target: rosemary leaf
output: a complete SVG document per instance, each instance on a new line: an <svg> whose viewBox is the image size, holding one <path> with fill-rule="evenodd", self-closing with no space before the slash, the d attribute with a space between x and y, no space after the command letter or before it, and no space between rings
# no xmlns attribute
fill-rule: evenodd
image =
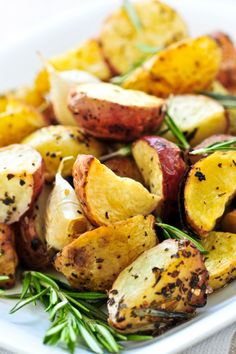
<svg viewBox="0 0 236 354"><path fill-rule="evenodd" d="M131 154L131 145L126 145L128 146L125 146L116 151L112 152L108 154L104 155L98 159L102 162L104 162L112 158L117 157L123 157L130 156Z"/></svg>
<svg viewBox="0 0 236 354"><path fill-rule="evenodd" d="M152 46L142 43L137 43L135 46L141 51L145 53L151 54L155 54L162 50L164 48L162 47L158 47Z"/></svg>
<svg viewBox="0 0 236 354"><path fill-rule="evenodd" d="M191 155L206 154L212 153L216 151L236 151L236 146L234 146L236 143L236 138L232 138L232 139L221 142L218 142L211 144L208 146L204 148L200 148L195 150L192 150L190 153Z"/></svg>
<svg viewBox="0 0 236 354"><path fill-rule="evenodd" d="M236 96L234 95L230 95L219 93L206 91L202 91L198 93L205 95L214 99L220 102L224 107L229 108L236 108Z"/></svg>
<svg viewBox="0 0 236 354"><path fill-rule="evenodd" d="M124 0L123 2L123 6L127 14L127 15L132 23L137 32L138 32L142 29L142 25L140 20L137 14L136 10L133 5L131 1L128 0Z"/></svg>
<svg viewBox="0 0 236 354"><path fill-rule="evenodd" d="M190 146L187 141L184 135L176 124L174 120L166 110L166 113L164 121L167 126L175 137L179 142L180 147L185 150L189 149L190 147Z"/></svg>
<svg viewBox="0 0 236 354"><path fill-rule="evenodd" d="M1 281L5 281L9 280L9 277L5 275L0 275L0 283Z"/></svg>
<svg viewBox="0 0 236 354"><path fill-rule="evenodd" d="M136 62L136 63L132 65L130 69L126 72L118 76L113 77L111 80L111 81L113 84L122 85L134 71L144 63L144 62L149 58L145 57Z"/></svg>
<svg viewBox="0 0 236 354"><path fill-rule="evenodd" d="M23 307L27 305L32 302L33 302L39 298L43 295L47 293L49 290L50 289L46 288L39 293L33 296L25 298L24 300L20 300L10 311L10 314L12 314L14 313Z"/></svg>
<svg viewBox="0 0 236 354"><path fill-rule="evenodd" d="M128 340L133 341L146 341L152 339L153 339L153 337L148 335L142 335L132 334L128 334L127 337Z"/></svg>

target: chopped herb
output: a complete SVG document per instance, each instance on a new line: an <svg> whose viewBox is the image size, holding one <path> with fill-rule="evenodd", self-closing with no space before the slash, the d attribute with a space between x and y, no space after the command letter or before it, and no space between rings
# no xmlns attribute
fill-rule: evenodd
<svg viewBox="0 0 236 354"><path fill-rule="evenodd" d="M127 0L124 0L123 2L123 6L127 14L127 15L132 23L137 32L138 32L142 29L142 25L135 8L134 7L131 1Z"/></svg>

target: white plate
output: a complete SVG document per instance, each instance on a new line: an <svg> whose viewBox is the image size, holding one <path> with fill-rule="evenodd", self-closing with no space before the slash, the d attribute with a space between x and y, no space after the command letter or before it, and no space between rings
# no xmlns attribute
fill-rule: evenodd
<svg viewBox="0 0 236 354"><path fill-rule="evenodd" d="M67 13L66 17L58 19L41 30L31 34L28 38L18 39L13 43L9 44L7 48L0 48L0 91L11 88L31 81L41 63L35 52L39 51L45 57L59 53L64 50L95 34L103 18L121 2L117 1L93 1L92 6L85 5L77 11ZM180 352L186 348L191 346L230 324L235 321L236 299L236 281L227 287L210 296L206 307L200 310L194 319L169 331L165 334L148 343L131 345L136 349L130 352L150 354L155 352L159 354L167 354ZM42 354L57 353L63 353L62 349L43 346L42 341L43 335L48 326L47 316L40 308L30 307L24 309L13 315L9 315L8 312L12 305L13 301L0 300L0 346L19 354L25 354L38 353ZM236 39L235 15L236 11L236 2L232 0L183 0L169 0L168 2L177 8L188 22L192 34L196 35L219 29L227 32ZM77 353L87 353L86 350L78 349Z"/></svg>

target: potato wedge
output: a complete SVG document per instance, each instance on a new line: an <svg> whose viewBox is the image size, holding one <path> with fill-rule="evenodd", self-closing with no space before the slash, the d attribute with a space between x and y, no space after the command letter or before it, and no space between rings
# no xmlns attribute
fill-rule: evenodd
<svg viewBox="0 0 236 354"><path fill-rule="evenodd" d="M60 71L71 70L83 70L88 72L102 80L107 80L111 77L111 73L110 68L107 64L103 57L99 42L95 39L89 39L84 42L77 48L68 51L58 56L49 59L49 64L53 66L56 70ZM38 91L43 94L49 91L50 87L48 73L45 67L38 74L35 80L35 86Z"/></svg>
<svg viewBox="0 0 236 354"><path fill-rule="evenodd" d="M137 258L141 253L156 245L157 239L154 229L155 218L151 215L146 217L139 215L132 218L106 226L102 226L91 231L86 232L77 239L64 248L57 256L55 262L56 269L64 274L70 283L74 288L82 290L101 291L109 290L113 282L121 271Z"/></svg>
<svg viewBox="0 0 236 354"><path fill-rule="evenodd" d="M223 231L236 234L236 208L228 213L226 213L221 221L221 228Z"/></svg>
<svg viewBox="0 0 236 354"><path fill-rule="evenodd" d="M12 228L9 226L1 223L0 226L0 276L5 275L9 277L9 280L4 281L0 281L0 288L9 288L15 285L15 276L16 270L18 263L18 258L15 249L15 236Z"/></svg>
<svg viewBox="0 0 236 354"><path fill-rule="evenodd" d="M223 216L225 209L235 195L236 175L236 151L230 151L226 152L218 151L207 157L202 159L192 166L187 176L183 194L183 200L186 219L189 226L198 234L203 237L207 235L215 227L217 222Z"/></svg>
<svg viewBox="0 0 236 354"><path fill-rule="evenodd" d="M12 224L13 223L19 221L20 217L30 208L35 199L36 199L42 188L44 180L44 166L42 156L34 149L26 145L14 144L0 149L0 223Z"/></svg>
<svg viewBox="0 0 236 354"><path fill-rule="evenodd" d="M168 101L168 113L176 123L180 130L183 132L191 146L197 145L207 138L214 134L222 134L227 132L229 127L229 120L223 106L216 101L208 97L200 95L180 95L172 97ZM162 135L167 139L176 142L176 139L170 131L169 131ZM161 130L165 129L165 126L161 126Z"/></svg>
<svg viewBox="0 0 236 354"><path fill-rule="evenodd" d="M139 31L137 31L124 8L122 7L114 12L107 18L102 27L100 33L100 39L104 55L117 73L124 73L140 60L148 56L148 53L145 52L137 45L141 43L147 46L156 47L163 47L186 37L188 32L185 24L180 15L167 5L158 1L152 0L143 0L133 4L138 17L141 23L141 27Z"/></svg>
<svg viewBox="0 0 236 354"><path fill-rule="evenodd" d="M209 285L215 290L220 288L224 286L231 281L236 277L236 234L223 232L210 232L207 236L202 242L203 246L209 253L205 257L204 261L209 274Z"/></svg>
<svg viewBox="0 0 236 354"><path fill-rule="evenodd" d="M63 125L77 125L77 124L72 114L69 110L67 106L67 100L70 89L71 89L77 85L90 82L97 82L101 81L91 74L87 72L79 70L73 70L63 71L59 72L52 67L49 67L50 93L50 97L55 115L58 122Z"/></svg>
<svg viewBox="0 0 236 354"><path fill-rule="evenodd" d="M107 225L115 222L127 219L127 218L141 214L144 215L148 215L156 208L160 198L153 194L149 193L147 189L140 183L128 178L123 178L118 176L94 157L89 155L78 155L75 163L73 167L73 177L76 193L81 203L84 213L94 226Z"/></svg>
<svg viewBox="0 0 236 354"><path fill-rule="evenodd" d="M79 153L86 154L92 154L97 157L103 155L106 151L105 145L92 138L85 135L78 127L57 125L58 126L51 126L40 129L25 138L22 143L30 145L40 152L45 162L46 172L45 177L48 181L52 181L58 169L60 162L64 157L71 156L75 158ZM63 176L69 176L72 172L73 160L65 162L65 167L63 170Z"/></svg>
<svg viewBox="0 0 236 354"><path fill-rule="evenodd" d="M177 145L163 138L156 136L146 136L134 142L132 146L132 154L141 172L145 182L146 187L154 194L157 195L160 200L158 204L157 212L165 219L172 217L178 210L178 193L181 181L184 175L186 168L186 164L183 159L182 152Z"/></svg>
<svg viewBox="0 0 236 354"><path fill-rule="evenodd" d="M125 90L115 85L104 83L99 83L95 84L89 84L79 85L75 90L71 91L69 98L69 107L79 125L89 134L96 137L121 141L131 141L146 132L156 131L162 122L163 118L162 108L164 101L153 96L137 91L129 90Z"/></svg>
<svg viewBox="0 0 236 354"><path fill-rule="evenodd" d="M222 60L217 78L223 85L226 88L232 93L236 92L236 49L233 42L229 36L225 33L221 32L216 32L211 34L211 36L218 44L221 47L222 51Z"/></svg>
<svg viewBox="0 0 236 354"><path fill-rule="evenodd" d="M63 166L66 159L62 161L56 176L53 189L48 199L45 215L45 235L48 246L51 249L60 250L75 239L92 227L82 212L82 208L80 203L76 196L75 190L72 187L69 182L64 179L61 174L63 170Z"/></svg>
<svg viewBox="0 0 236 354"><path fill-rule="evenodd" d="M17 100L23 103L33 107L37 108L45 102L45 99L41 93L37 91L37 89L33 86L25 86L12 90L6 94L8 95L7 96L12 99Z"/></svg>
<svg viewBox="0 0 236 354"><path fill-rule="evenodd" d="M127 177L135 180L141 183L143 183L143 178L134 160L130 158L126 157L116 157L108 160L104 162L104 166L105 165L117 175L121 177Z"/></svg>
<svg viewBox="0 0 236 354"><path fill-rule="evenodd" d="M38 129L48 125L47 121L44 116L35 109L19 101L11 99L7 99L6 104L4 111L0 111L0 147L15 143L19 143L24 137Z"/></svg>
<svg viewBox="0 0 236 354"><path fill-rule="evenodd" d="M197 92L208 88L217 75L221 61L221 50L214 40L207 36L202 36L197 38L186 39L170 46L153 56L132 72L123 83L124 88L139 90L161 97L167 97L171 94L180 94Z"/></svg>
<svg viewBox="0 0 236 354"><path fill-rule="evenodd" d="M112 287L109 293L108 307L109 319L109 324L119 330L125 333L129 333L143 331L154 331L162 330L166 327L188 318L188 314L195 312L196 307L203 307L206 303L206 294L208 274L201 256L198 250L188 241L167 240L145 252L119 274Z"/></svg>
<svg viewBox="0 0 236 354"><path fill-rule="evenodd" d="M47 200L52 188L51 186L45 184L39 196L33 205L33 207L20 219L19 224L19 230L17 234L16 240L16 244L17 252L21 261L22 265L30 269L37 270L45 269L50 263L49 255L45 239L45 212Z"/></svg>

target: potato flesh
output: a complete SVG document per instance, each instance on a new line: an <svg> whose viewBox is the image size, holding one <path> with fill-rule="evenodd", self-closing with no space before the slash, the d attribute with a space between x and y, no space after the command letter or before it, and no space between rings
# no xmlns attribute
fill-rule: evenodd
<svg viewBox="0 0 236 354"><path fill-rule="evenodd" d="M203 237L214 228L217 221L223 214L226 206L235 195L236 175L236 151L230 151L228 152L216 152L193 165L188 175L184 190L184 204L187 221L194 231Z"/></svg>
<svg viewBox="0 0 236 354"><path fill-rule="evenodd" d="M76 158L79 153L90 154L98 157L105 153L106 149L103 143L99 142L95 139L84 135L78 127L57 125L58 126L51 126L43 128L25 138L22 142L36 148L42 156L45 162L46 168L45 178L51 182L55 176L61 161L63 157L72 156ZM67 176L71 175L74 161L73 159L65 162L65 166L63 170L63 176Z"/></svg>
<svg viewBox="0 0 236 354"><path fill-rule="evenodd" d="M143 179L141 174L136 164L133 159L126 157L116 157L108 160L103 163L117 175L121 177L126 177L131 178L141 183L143 183Z"/></svg>
<svg viewBox="0 0 236 354"><path fill-rule="evenodd" d="M75 188L85 213L93 225L108 225L115 222L120 221L139 214L146 215L150 214L156 207L159 200L158 196L149 193L147 189L143 187L141 183L135 181L129 178L124 178L117 176L109 169L92 156L79 155L74 166L73 175Z"/></svg>
<svg viewBox="0 0 236 354"><path fill-rule="evenodd" d="M18 258L15 249L15 243L13 230L8 226L4 224L0 224L0 276L5 275L9 277L9 280L5 281L0 281L0 288L5 287L3 288L8 288L13 286L15 282L15 276L16 268L18 264Z"/></svg>
<svg viewBox="0 0 236 354"><path fill-rule="evenodd" d="M184 40L172 45L161 51L153 56L142 65L132 72L123 83L124 88L140 90L159 97L167 97L171 94L179 94L196 92L207 89L217 75L221 60L221 51L214 40L207 36Z"/></svg>
<svg viewBox="0 0 236 354"><path fill-rule="evenodd" d="M104 55L118 73L125 73L130 67L141 59L149 55L136 47L137 43L144 43L153 47L162 47L179 40L187 36L187 29L185 24L179 15L170 7L158 1L148 0L144 0L133 4L142 25L141 31L137 31L127 15L124 9L122 8L112 13L104 23L101 29L100 36Z"/></svg>
<svg viewBox="0 0 236 354"><path fill-rule="evenodd" d="M42 159L39 153L35 150L25 145L19 145L15 144L0 149L0 222L8 224L11 224L19 220L19 219L29 208L33 200L37 195L41 188L43 179L42 174ZM36 177L34 176L37 172L38 170L40 174Z"/></svg>
<svg viewBox="0 0 236 354"><path fill-rule="evenodd" d="M56 268L65 275L73 287L77 289L84 289L93 291L100 290L109 290L113 282L121 271L140 255L144 251L156 245L157 239L154 229L154 217L150 215L146 217L139 215L124 221L118 222L108 226L103 226L83 234L79 238L68 245L58 255L55 262Z"/></svg>
<svg viewBox="0 0 236 354"><path fill-rule="evenodd" d="M119 274L112 287L109 293L108 309L109 315L109 323L116 328L127 333L141 331L156 330L163 325L163 319L146 315L142 317L138 316L134 311L145 309L160 309L169 311L194 313L196 307L205 305L206 299L205 291L206 291L207 272L200 254L196 248L187 241L166 240L155 247L145 252Z"/></svg>
<svg viewBox="0 0 236 354"><path fill-rule="evenodd" d="M209 285L215 290L224 286L236 277L236 234L225 232L210 232L202 242L204 247L209 253L205 257L205 264L207 269L209 273Z"/></svg>

